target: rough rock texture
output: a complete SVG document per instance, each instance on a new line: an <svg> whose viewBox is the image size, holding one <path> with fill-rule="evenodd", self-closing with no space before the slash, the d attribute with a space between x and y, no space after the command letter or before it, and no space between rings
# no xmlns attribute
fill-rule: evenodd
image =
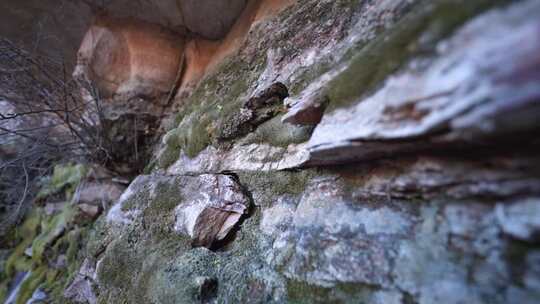
<svg viewBox="0 0 540 304"><path fill-rule="evenodd" d="M175 231L182 233L191 237L195 246L211 247L216 242L224 239L235 226L243 215L246 213L249 206L249 198L244 194L242 189L234 179L229 176L223 175L200 175L200 181L201 187L196 195L190 195L190 203L179 205L175 210Z"/></svg>
<svg viewBox="0 0 540 304"><path fill-rule="evenodd" d="M487 2L432 1L355 3L337 1L296 3L275 19L255 26L238 56L205 80L185 102L198 104L184 108L177 118L178 125L165 136L156 164L172 176L227 171L236 172L256 205L255 213L242 224L239 233L258 239L252 265L262 263L255 256L263 258L264 280L256 286L241 286L267 296L259 302L342 303L534 303L539 294L536 262L540 184L537 133L538 68L537 17L540 7L533 0L494 7ZM290 112L262 123L256 130L223 143L215 133L227 126L225 117L243 118L240 110L249 98L278 80L287 86L290 96L285 102ZM220 278L231 272L220 270L217 300L245 299L241 293L235 298L225 296L231 291ZM225 248L233 252L254 250L237 238ZM297 124L315 124L315 128L301 130ZM231 257L229 267L235 267L236 260ZM204 267L195 276L206 275Z"/></svg>
<svg viewBox="0 0 540 304"><path fill-rule="evenodd" d="M115 204L83 229L76 262L68 258L70 276L61 289L42 282L43 291L85 303L365 303L384 304L537 303L540 296L540 167L538 129L540 29L538 1L463 1L459 0L369 1L306 1L291 2L283 11L257 20L258 13L273 5L248 7L254 20L230 56L205 72L201 82L175 96L178 113L163 125L167 130L144 174L134 179ZM70 233L77 226L59 216L52 226L36 238L35 222L25 222L26 237L6 267L13 281L15 272L30 272L25 295L28 300L54 266L62 264L61 232ZM270 106L272 113L249 128L241 128L243 121L253 122L253 113ZM268 88L279 82L288 94L270 94L280 101L267 103ZM25 264L30 259L41 259L44 251L56 263ZM31 258L23 252L32 244Z"/></svg>
<svg viewBox="0 0 540 304"><path fill-rule="evenodd" d="M3 1L0 5L0 14L4 25L0 30L1 35L14 41L26 48L66 62L69 68L73 67L76 61L76 52L84 34L93 20L94 14L98 11L117 17L124 18L129 17L160 25L181 33L191 31L207 39L219 39L225 36L246 5L247 0L228 0L224 1L208 0L142 0L134 2L129 0L110 0L106 1L96 0L28 0L23 2L19 1Z"/></svg>
<svg viewBox="0 0 540 304"><path fill-rule="evenodd" d="M154 98L167 93L172 90L178 77L178 71L182 66L182 62L184 43L184 37L157 25L133 19L117 19L106 16L98 16L85 35L77 55L77 65L74 72L74 77L88 80L98 90L102 98L109 98L113 96L120 100L128 100L136 96ZM121 99L115 96L121 95Z"/></svg>
<svg viewBox="0 0 540 304"><path fill-rule="evenodd" d="M389 156L426 148L433 150L433 146L454 147L461 144L479 144L490 139L496 139L510 133L534 130L537 126L539 92L538 87L540 63L540 22L535 22L526 17L539 13L533 7L530 12L520 9L492 13L474 20L456 33L453 37L438 44L433 59L417 59L412 61L404 71L388 78L382 87L369 96L354 101L350 99L351 106L343 106L326 114L315 130L308 144L312 159L309 163L357 161L372 157ZM332 87L342 76L338 74L337 79L328 84L332 102L345 102L336 98L347 98L334 92ZM518 48L522 41L528 42ZM350 66L342 75L348 73Z"/></svg>

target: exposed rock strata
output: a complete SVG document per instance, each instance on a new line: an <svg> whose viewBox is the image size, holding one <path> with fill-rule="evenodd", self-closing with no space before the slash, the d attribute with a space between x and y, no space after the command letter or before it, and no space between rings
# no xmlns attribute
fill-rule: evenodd
<svg viewBox="0 0 540 304"><path fill-rule="evenodd" d="M538 100L540 93L538 89L540 53L540 24L527 17L539 13L534 5L524 5L531 8L518 8L490 13L471 22L458 31L453 37L437 44L435 59L419 59L410 63L406 69L386 80L383 86L368 97L358 99L350 106L346 105L326 114L315 130L308 146L311 156L310 164L333 163L362 160L384 155L389 156L424 149L432 150L435 145L446 147L467 144L476 144L503 137L509 133L524 132L537 128ZM521 41L528 41L523 46Z"/></svg>

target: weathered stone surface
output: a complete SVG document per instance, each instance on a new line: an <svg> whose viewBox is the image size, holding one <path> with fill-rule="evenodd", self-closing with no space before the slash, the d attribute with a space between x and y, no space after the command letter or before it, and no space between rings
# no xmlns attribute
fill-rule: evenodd
<svg viewBox="0 0 540 304"><path fill-rule="evenodd" d="M484 14L480 12L495 5L493 1L309 1L297 1L276 18L260 20L252 26L238 53L215 74L209 74L188 98L178 98L181 112L163 141L159 163L149 175L138 176L106 215L92 224L83 254L95 261L95 274L87 275L79 290L94 290L99 303L381 303L387 304L536 303L540 294L539 231L540 163L534 123L536 64L532 51L537 37L537 1L512 1ZM284 124L280 113L246 134L220 143L215 139L224 121L248 106L244 101L278 81L286 85L292 97L289 101L299 106L311 96L327 97L330 102L317 129ZM305 148L320 139L323 130L332 131L320 145ZM311 153L314 168L301 168ZM493 64L501 58L514 58L507 64ZM504 144L512 136L520 144ZM472 21L458 30L461 24L472 17Z"/></svg>
<svg viewBox="0 0 540 304"><path fill-rule="evenodd" d="M301 99L301 100L293 102L288 111L283 117L282 120L284 123L288 123L302 125L315 125L319 123L323 117L324 111L328 103L328 98L324 95L320 95L320 91L312 95L306 96Z"/></svg>
<svg viewBox="0 0 540 304"><path fill-rule="evenodd" d="M375 170L379 165L360 167L313 179L299 196L282 196L269 207L263 209L261 231L274 239L267 255L267 261L281 271L290 279L307 282L319 286L338 288L339 284L355 282L397 291L397 296L412 296L420 303L432 303L440 298L445 303L458 303L471 300L478 303L504 303L517 299L529 303L537 292L535 287L522 288L515 286L511 273L520 267L506 252L516 250L519 245L504 237L503 232L510 229L523 233L534 227L533 213L505 198L505 180L492 180L492 189L499 189L500 206L470 201L480 194L474 191L464 192L457 198L449 198L445 195L452 195L454 186L472 189L476 183L474 177L491 171L496 177L498 169L483 164L476 167L454 168L462 172L446 183L439 183L428 171L416 176L417 182L424 185L426 194L435 191L439 198L430 195L430 200L406 201L392 197L392 192L368 195L373 182L393 184L402 173L416 169L391 168L381 171ZM499 208L514 208L526 212L499 221ZM539 173L531 169L515 180L526 182ZM511 294L494 286L512 286L518 290ZM531 196L524 204L536 202L535 196ZM498 174L511 176L505 168ZM496 190L486 197L494 197ZM516 193L529 193L522 189ZM531 268L535 262L527 262Z"/></svg>
<svg viewBox="0 0 540 304"><path fill-rule="evenodd" d="M182 174L209 172L234 171L272 171L281 170L298 167L308 160L308 154L302 145L290 145L286 148L280 147L276 147L266 144L250 144L246 145L238 145L227 151L220 151L210 146L193 158L182 153L176 162L167 169L167 173L173 175Z"/></svg>
<svg viewBox="0 0 540 304"><path fill-rule="evenodd" d="M244 136L253 131L261 124L269 120L278 114L281 109L283 101L288 95L287 87L283 84L278 82L273 84L255 96L246 101L240 110L232 115L224 122L219 131L218 140L230 140Z"/></svg>
<svg viewBox="0 0 540 304"><path fill-rule="evenodd" d="M78 204L77 207L81 212L83 216L84 216L93 220L94 219L100 214L102 210L100 206L96 205L92 205L84 203L82 204Z"/></svg>
<svg viewBox="0 0 540 304"><path fill-rule="evenodd" d="M269 229L268 220L269 215L265 215L264 230L269 231L276 230L278 235L268 256L268 261L282 269L287 277L317 285L332 286L338 282L359 282L387 287L391 285L391 267L396 245L410 234L416 220L411 211L407 211L406 206L398 204L378 207L355 207L345 200L346 193L343 187L332 178L313 181L303 194L292 217L290 228L282 232L279 228L285 221L273 229ZM269 209L269 214L275 213L284 208L278 205Z"/></svg>
<svg viewBox="0 0 540 304"><path fill-rule="evenodd" d="M126 187L124 185L110 181L91 181L89 182L84 182L80 184L75 192L73 202L75 204L84 204L95 205L100 206L105 209L110 206L119 199L121 195L124 191Z"/></svg>
<svg viewBox="0 0 540 304"><path fill-rule="evenodd" d="M97 303L97 297L94 292L93 287L95 284L94 280L96 279L95 266L89 259L85 259L80 269L76 275L72 283L65 289L64 293L64 297L78 303L84 303L93 304Z"/></svg>
<svg viewBox="0 0 540 304"><path fill-rule="evenodd" d="M178 206L175 210L175 231L188 235L193 239L193 245L198 246L211 247L213 243L224 239L230 231L238 222L242 216L246 213L249 206L249 200L238 183L229 176L223 175L200 175L200 182L203 187L196 196L192 196L189 202Z"/></svg>
<svg viewBox="0 0 540 304"><path fill-rule="evenodd" d="M540 236L540 201L535 198L515 202L511 204L501 204L497 205L496 214L503 231L513 237L526 241L538 241Z"/></svg>
<svg viewBox="0 0 540 304"><path fill-rule="evenodd" d="M166 184L180 195L176 198L170 198L175 202L174 215L174 222L169 224L174 227L174 231L191 239L193 246L211 247L215 242L223 240L247 212L249 207L249 200L242 188L231 176L220 174L214 175L208 174L195 177L183 176L139 176L130 186L108 213L107 219L111 224L128 225L133 224L133 220L154 204L159 204L155 198L158 194L156 188ZM137 199L143 193L147 193L149 201L140 203ZM126 207L126 203L134 205L130 208Z"/></svg>
<svg viewBox="0 0 540 304"><path fill-rule="evenodd" d="M308 149L311 154L311 164L334 163L393 155L435 146L439 143L455 143L501 137L514 132L532 131L538 128L538 122L534 117L538 116L538 76L540 41L539 24L536 19L531 17L540 11L539 3L527 2L521 6L498 10L474 20L461 29L451 38L438 44L436 58L414 61L399 73L391 77L371 96L357 100L353 105L341 107L325 115L310 139ZM521 41L529 41L522 47L516 47Z"/></svg>
<svg viewBox="0 0 540 304"><path fill-rule="evenodd" d="M74 77L89 80L92 86L98 88L101 98L109 98L116 95L120 95L122 100L128 100L135 96L157 97L172 90L178 77L178 70L181 69L184 44L184 37L157 25L133 19L115 19L107 16L98 17L93 25L89 28L81 44L78 54L77 65L74 72Z"/></svg>

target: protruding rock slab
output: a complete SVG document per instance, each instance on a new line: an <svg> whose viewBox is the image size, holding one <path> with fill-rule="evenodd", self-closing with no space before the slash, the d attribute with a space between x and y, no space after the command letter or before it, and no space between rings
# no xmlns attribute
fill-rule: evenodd
<svg viewBox="0 0 540 304"><path fill-rule="evenodd" d="M300 166L307 160L309 155L302 145L296 145L292 144L287 147L276 147L266 144L251 144L247 145L240 145L234 146L230 151L221 151L211 146L206 149L193 158L188 157L183 151L178 160L167 169L167 174L175 175L180 174L189 174L205 172L236 171L270 171L283 170Z"/></svg>
<svg viewBox="0 0 540 304"><path fill-rule="evenodd" d="M95 267L95 263L91 262L89 259L85 259L80 269L76 275L72 283L65 289L64 293L64 297L78 303L85 303L92 304L97 303L97 298L93 290L94 281L96 278Z"/></svg>
<svg viewBox="0 0 540 304"><path fill-rule="evenodd" d="M106 98L121 95L128 99L133 96L147 96L154 97L167 92L171 90L177 77L178 70L181 66L184 43L184 38L158 25L130 18L118 19L105 16L97 18L94 24L88 30L81 44L77 57L77 65L74 72L74 77L89 80L93 86L99 89L101 96Z"/></svg>
<svg viewBox="0 0 540 304"><path fill-rule="evenodd" d="M503 232L517 239L525 241L537 242L540 238L540 199L536 198L529 198L509 205L505 204L498 204L496 210L497 220L498 220Z"/></svg>
<svg viewBox="0 0 540 304"><path fill-rule="evenodd" d="M249 199L244 193L241 187L231 176L225 175L200 175L201 191L186 203L178 206L175 210L176 221L175 222L175 231L188 235L193 239L193 245L198 246L211 247L215 241L223 240L246 212L249 205Z"/></svg>
<svg viewBox="0 0 540 304"><path fill-rule="evenodd" d="M283 116L282 121L285 123L300 125L316 125L321 121L326 107L328 103L328 98L321 92L315 92L306 96L302 96L295 102L293 102L290 108L287 113Z"/></svg>
<svg viewBox="0 0 540 304"><path fill-rule="evenodd" d="M540 21L535 17L540 11L540 3L531 0L524 5L497 10L480 17L465 26L449 39L439 44L434 59L412 61L402 72L389 78L384 85L371 96L355 101L354 105L341 107L325 115L315 130L308 146L311 154L310 164L339 163L362 160L427 148L433 149L436 142L446 145L462 142L489 140L517 132L530 132L538 127L540 88L537 84L540 80Z"/></svg>
<svg viewBox="0 0 540 304"><path fill-rule="evenodd" d="M233 176L222 174L204 174L196 176L182 176L144 175L137 177L122 195L119 200L108 212L107 219L109 223L120 227L133 224L145 214L155 214L151 210L159 209L161 213L170 212L172 217L146 217L141 220L148 222L159 222L160 226L174 227L175 232L191 238L193 246L201 246L210 248L217 241L223 240L247 212L250 204L250 200L239 183ZM166 210L161 205L165 200L170 202Z"/></svg>

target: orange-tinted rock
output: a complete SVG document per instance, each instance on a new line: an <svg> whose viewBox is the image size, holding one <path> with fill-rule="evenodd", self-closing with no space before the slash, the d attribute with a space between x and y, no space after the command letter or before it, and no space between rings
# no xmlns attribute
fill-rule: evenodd
<svg viewBox="0 0 540 304"><path fill-rule="evenodd" d="M214 41L199 37L187 38L183 35L170 31L159 25L132 18L115 18L105 15L97 16L82 41L74 74L76 78L86 77L99 90L101 97L108 98L121 96L124 101L136 96L142 96L163 103L167 98L154 98L166 94L173 88L179 78L178 73L181 69L181 84L178 97L195 86L205 75L211 72L228 57L236 53L246 39L247 34L254 24L276 14L295 1L293 0L249 0L223 39ZM203 4L197 3L181 5L195 6Z"/></svg>
<svg viewBox="0 0 540 304"><path fill-rule="evenodd" d="M211 41L200 38L196 38L187 43L185 52L186 56L186 65L181 88L178 93L177 97L181 97L182 93L194 86L204 75L212 72L221 63L228 57L237 52L244 42L248 33L254 24L275 15L294 2L294 0L254 0L248 2L245 8L235 22L225 37L217 41Z"/></svg>
<svg viewBox="0 0 540 304"><path fill-rule="evenodd" d="M167 92L174 86L182 59L185 41L183 37L157 25L129 18L121 19L115 19L105 16L98 16L93 24L85 35L78 53L78 63L73 75L79 78L83 76L98 88L102 97L111 97L115 95L140 96L154 97Z"/></svg>

